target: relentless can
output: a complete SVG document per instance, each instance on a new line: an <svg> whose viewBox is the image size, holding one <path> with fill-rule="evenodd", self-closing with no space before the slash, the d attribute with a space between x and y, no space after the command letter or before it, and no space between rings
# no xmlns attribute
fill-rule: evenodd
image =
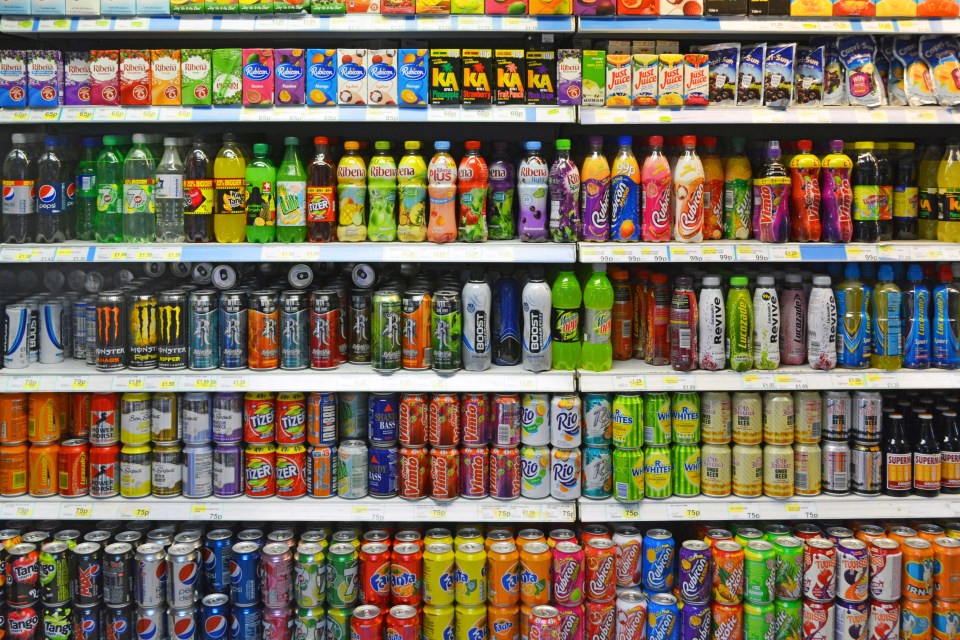
<svg viewBox="0 0 960 640"><path fill-rule="evenodd" d="M220 368L231 370L243 369L247 367L248 321L247 297L245 291L225 291L220 294L218 313L218 320L219 338L218 343Z"/></svg>
<svg viewBox="0 0 960 640"><path fill-rule="evenodd" d="M340 338L339 327L342 321L341 314L345 311L341 309L337 292L331 289L314 290L310 296L309 331L309 364L312 369L325 369L336 368L340 362Z"/></svg>
<svg viewBox="0 0 960 640"><path fill-rule="evenodd" d="M431 294L425 289L415 288L404 292L401 304L402 308L403 330L401 338L402 363L403 369L414 370L430 369L432 363L431 319L433 303Z"/></svg>
<svg viewBox="0 0 960 640"><path fill-rule="evenodd" d="M391 371L400 370L402 361L401 344L401 295L396 289L380 289L373 293L371 315L371 366L376 371Z"/></svg>
<svg viewBox="0 0 960 640"><path fill-rule="evenodd" d="M280 368L286 370L297 370L306 369L311 363L310 347L311 343L308 331L308 323L310 319L310 314L307 309L307 301L306 292L299 290L285 290L280 294L279 305Z"/></svg>
<svg viewBox="0 0 960 640"><path fill-rule="evenodd" d="M279 306L277 293L269 290L260 290L250 293L248 317L248 365L251 370L270 370L279 368L280 347L279 318Z"/></svg>
<svg viewBox="0 0 960 640"><path fill-rule="evenodd" d="M188 327L189 343L188 354L189 368L195 370L210 370L219 367L219 343L218 300L217 293L210 289L202 289L190 292L188 311Z"/></svg>
<svg viewBox="0 0 960 640"><path fill-rule="evenodd" d="M433 313L431 318L432 354L432 367L439 371L455 371L461 368L462 333L461 328L461 319L462 309L460 292L452 289L441 289L435 292L433 300Z"/></svg>
<svg viewBox="0 0 960 640"><path fill-rule="evenodd" d="M371 363L371 317L372 295L369 290L353 290L350 294L346 328L348 332L348 362L356 364Z"/></svg>

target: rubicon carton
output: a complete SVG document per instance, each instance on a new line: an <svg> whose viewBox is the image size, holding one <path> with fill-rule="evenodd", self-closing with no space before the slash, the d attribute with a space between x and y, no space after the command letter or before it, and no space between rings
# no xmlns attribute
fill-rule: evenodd
<svg viewBox="0 0 960 640"><path fill-rule="evenodd" d="M119 71L120 93L120 104L132 106L149 106L151 102L152 90L151 67L151 56L149 50L122 49L120 53Z"/></svg>
<svg viewBox="0 0 960 640"><path fill-rule="evenodd" d="M306 55L307 64L306 87L306 102L312 106L335 106L337 102L337 69L336 65L337 55L337 49L308 49Z"/></svg>
<svg viewBox="0 0 960 640"><path fill-rule="evenodd" d="M274 91L274 102L278 105L305 105L305 54L303 49L285 49L274 49L275 70Z"/></svg>
<svg viewBox="0 0 960 640"><path fill-rule="evenodd" d="M559 105L581 105L582 99L582 52L578 49L562 49L557 52L557 99Z"/></svg>
<svg viewBox="0 0 960 640"><path fill-rule="evenodd" d="M120 89L119 66L120 54L119 50L91 50L90 55L90 105L95 106L112 106L120 104Z"/></svg>
<svg viewBox="0 0 960 640"><path fill-rule="evenodd" d="M528 51L526 53L527 82L526 87L528 104L540 104L553 105L557 104L556 81L557 74L556 55L554 51Z"/></svg>
<svg viewBox="0 0 960 640"><path fill-rule="evenodd" d="M346 13L365 13L380 14L380 0L346 0Z"/></svg>
<svg viewBox="0 0 960 640"><path fill-rule="evenodd" d="M182 93L181 58L182 51L178 49L156 49L151 51L152 105L180 105Z"/></svg>
<svg viewBox="0 0 960 640"><path fill-rule="evenodd" d="M368 73L365 65L367 50L363 49L337 49L337 56L338 63L337 70L337 103L341 105L366 105L367 95Z"/></svg>
<svg viewBox="0 0 960 640"><path fill-rule="evenodd" d="M242 72L243 106L269 106L273 104L274 86L274 67L273 50L268 48L242 49Z"/></svg>
<svg viewBox="0 0 960 640"><path fill-rule="evenodd" d="M35 50L30 52L27 69L28 81L28 106L35 107L56 107L62 104L63 67L61 51L56 50Z"/></svg>
<svg viewBox="0 0 960 640"><path fill-rule="evenodd" d="M28 77L27 70L28 52L21 50L2 50L0 54L0 107L24 107L27 103Z"/></svg>
<svg viewBox="0 0 960 640"><path fill-rule="evenodd" d="M658 102L659 58L656 54L638 54L632 55L632 87L632 104L636 107L644 107L657 106Z"/></svg>
<svg viewBox="0 0 960 640"><path fill-rule="evenodd" d="M606 55L604 51L598 50L583 50L582 55L582 106L595 107L605 106L606 98L605 94L606 76Z"/></svg>
<svg viewBox="0 0 960 640"><path fill-rule="evenodd" d="M65 0L31 0L31 12L33 15L54 16L62 16L66 15Z"/></svg>
<svg viewBox="0 0 960 640"><path fill-rule="evenodd" d="M673 0L659 0L659 15L690 16L698 16L703 15L703 0L680 0L676 2Z"/></svg>
<svg viewBox="0 0 960 640"><path fill-rule="evenodd" d="M495 63L497 78L497 84L495 100L497 105L526 104L525 78L526 74L526 67L525 52L521 50L497 49L495 53Z"/></svg>
<svg viewBox="0 0 960 640"><path fill-rule="evenodd" d="M453 105L461 104L461 89L460 85L462 62L460 49L430 49L430 68L431 72L430 93L430 104Z"/></svg>
<svg viewBox="0 0 960 640"><path fill-rule="evenodd" d="M684 84L683 101L685 106L707 106L709 102L709 59L707 54L693 53L695 54L684 54Z"/></svg>
<svg viewBox="0 0 960 640"><path fill-rule="evenodd" d="M398 79L398 89L399 105L406 107L426 107L429 100L429 88L428 49L400 49L398 54L399 58Z"/></svg>
<svg viewBox="0 0 960 640"><path fill-rule="evenodd" d="M313 0L310 4L310 12L317 15L327 15L346 14L346 0Z"/></svg>
<svg viewBox="0 0 960 640"><path fill-rule="evenodd" d="M368 96L368 104L372 106L397 106L398 84L397 49L368 49L366 69L368 74L367 84Z"/></svg>
<svg viewBox="0 0 960 640"><path fill-rule="evenodd" d="M632 56L628 54L606 54L606 94L605 107L630 107L633 87L632 82Z"/></svg>
<svg viewBox="0 0 960 640"><path fill-rule="evenodd" d="M101 0L101 14L105 16L131 16L136 15L136 4L135 0Z"/></svg>
<svg viewBox="0 0 960 640"><path fill-rule="evenodd" d="M181 101L183 105L200 106L208 106L212 104L213 91L212 86L212 51L208 49L182 49L181 54Z"/></svg>
<svg viewBox="0 0 960 640"><path fill-rule="evenodd" d="M528 11L530 15L571 15L573 11L573 0L528 0Z"/></svg>
<svg viewBox="0 0 960 640"><path fill-rule="evenodd" d="M440 15L450 14L451 10L451 4L450 0L415 0L417 14Z"/></svg>
<svg viewBox="0 0 960 640"><path fill-rule="evenodd" d="M239 105L242 100L242 50L238 48L230 48L226 49L217 49L212 51L212 75L213 105Z"/></svg>
<svg viewBox="0 0 960 640"><path fill-rule="evenodd" d="M63 104L70 106L90 106L91 93L90 86L91 79L90 72L90 51L66 51L64 55L64 79Z"/></svg>
<svg viewBox="0 0 960 640"><path fill-rule="evenodd" d="M463 49L462 101L463 105L491 105L493 98L493 93L490 80L493 76L492 63L492 51L488 49Z"/></svg>
<svg viewBox="0 0 960 640"><path fill-rule="evenodd" d="M451 14L458 15L472 15L483 14L485 5L484 0L451 0Z"/></svg>
<svg viewBox="0 0 960 640"><path fill-rule="evenodd" d="M411 14L415 13L415 0L384 0L381 7L381 14Z"/></svg>
<svg viewBox="0 0 960 640"><path fill-rule="evenodd" d="M658 4L657 0L616 0L616 6L613 14L620 15L644 15L655 16L659 14ZM603 15L611 15L609 12Z"/></svg>
<svg viewBox="0 0 960 640"><path fill-rule="evenodd" d="M659 54L659 82L658 89L659 93L658 102L659 106L682 106L683 102L684 74L684 56L680 54Z"/></svg>
<svg viewBox="0 0 960 640"><path fill-rule="evenodd" d="M485 0L485 4L484 13L488 14L497 15L509 14L510 15L525 15L528 11L527 0Z"/></svg>
<svg viewBox="0 0 960 640"><path fill-rule="evenodd" d="M174 15L195 15L204 13L205 5L204 0L170 0L170 13Z"/></svg>

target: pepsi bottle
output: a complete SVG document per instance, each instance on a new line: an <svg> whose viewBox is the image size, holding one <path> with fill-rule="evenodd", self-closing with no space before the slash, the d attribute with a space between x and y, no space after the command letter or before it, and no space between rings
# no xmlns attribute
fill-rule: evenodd
<svg viewBox="0 0 960 640"><path fill-rule="evenodd" d="M36 197L35 166L32 161L26 134L12 134L12 145L3 162L2 171L3 201L2 209L3 217L3 238L5 243L21 243L33 241L36 229L35 201Z"/></svg>
<svg viewBox="0 0 960 640"><path fill-rule="evenodd" d="M57 136L46 136L44 143L44 150L37 161L37 193L36 204L37 222L36 243L58 243L66 241L66 201L67 181L65 164L62 159Z"/></svg>

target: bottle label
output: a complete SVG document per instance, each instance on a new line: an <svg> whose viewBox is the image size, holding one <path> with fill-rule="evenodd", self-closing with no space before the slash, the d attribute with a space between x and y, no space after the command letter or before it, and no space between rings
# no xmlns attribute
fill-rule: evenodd
<svg viewBox="0 0 960 640"><path fill-rule="evenodd" d="M898 356L902 355L901 346L901 313L902 293L898 291L887 291L884 295L886 310L878 307L874 323L874 330L875 338L874 342L875 354L879 356Z"/></svg>
<svg viewBox="0 0 960 640"><path fill-rule="evenodd" d="M277 226L299 227L306 226L306 183L298 181L277 181L277 188L276 204L277 212Z"/></svg>
<svg viewBox="0 0 960 640"><path fill-rule="evenodd" d="M725 182L724 187L724 236L728 239L748 239L751 233L752 225L752 181L745 179L733 179Z"/></svg>
<svg viewBox="0 0 960 640"><path fill-rule="evenodd" d="M111 183L98 186L97 206L98 212L104 213L109 212L115 212L119 210L119 192L118 185ZM5 204L4 213L7 213L6 208L6 201Z"/></svg>
<svg viewBox="0 0 960 640"><path fill-rule="evenodd" d="M154 179L140 179L138 180L124 180L124 213L129 214L151 214L155 212L153 191L154 191Z"/></svg>
<svg viewBox="0 0 960 640"><path fill-rule="evenodd" d="M96 175L93 173L83 173L76 176L76 185L77 197L86 198L93 198L97 197Z"/></svg>
<svg viewBox="0 0 960 640"><path fill-rule="evenodd" d="M863 186L856 184L853 188L853 219L859 221L879 221L880 187L876 185Z"/></svg>
<svg viewBox="0 0 960 640"><path fill-rule="evenodd" d="M214 183L216 191L217 205L216 213L223 214L241 214L245 213L245 182L243 178L225 178L223 179L215 179Z"/></svg>
<svg viewBox="0 0 960 640"><path fill-rule="evenodd" d="M183 176L180 174L157 174L156 192L155 197L158 199L180 199L184 197L183 186Z"/></svg>
<svg viewBox="0 0 960 640"><path fill-rule="evenodd" d="M63 213L64 207L64 191L62 183L40 183L37 188L37 195L36 212L40 215L57 215Z"/></svg>
<svg viewBox="0 0 960 640"><path fill-rule="evenodd" d="M904 186L899 185L894 188L893 201L893 216L897 219L914 219L918 218L919 191L917 187Z"/></svg>
<svg viewBox="0 0 960 640"><path fill-rule="evenodd" d="M941 451L941 475L942 487L955 489L960 487L960 452Z"/></svg>
<svg viewBox="0 0 960 640"><path fill-rule="evenodd" d="M918 213L919 220L932 220L938 218L938 189L934 188L919 190Z"/></svg>
<svg viewBox="0 0 960 640"><path fill-rule="evenodd" d="M944 221L960 221L960 189L939 189L939 220Z"/></svg>
<svg viewBox="0 0 960 640"><path fill-rule="evenodd" d="M307 205L307 222L312 223L335 223L335 199L334 190L332 186L308 186L306 191Z"/></svg>
<svg viewBox="0 0 960 640"><path fill-rule="evenodd" d="M891 220L893 213L893 205L894 191L892 186L880 186L879 191L878 210L879 220Z"/></svg>
<svg viewBox="0 0 960 640"><path fill-rule="evenodd" d="M365 226L366 222L365 206L366 194L367 188L363 185L342 185L338 187L339 205L339 225L346 227L354 226L358 227Z"/></svg>
<svg viewBox="0 0 960 640"><path fill-rule="evenodd" d="M554 341L562 343L569 343L580 342L579 310L565 310L553 308L553 319Z"/></svg>
<svg viewBox="0 0 960 640"><path fill-rule="evenodd" d="M247 225L252 226L272 226L276 224L276 215L273 190L274 182L267 181L258 183L248 183L246 191L246 203Z"/></svg>
<svg viewBox="0 0 960 640"><path fill-rule="evenodd" d="M584 321L583 342L593 344L609 344L612 326L612 317L611 310L606 309L602 310L598 310L587 308L585 311Z"/></svg>
<svg viewBox="0 0 960 640"><path fill-rule="evenodd" d="M214 181L210 179L184 179L184 197L185 201L184 212L187 215L209 215L213 213L214 199L215 195L214 188Z"/></svg>
<svg viewBox="0 0 960 640"><path fill-rule="evenodd" d="M941 456L939 453L931 454L917 452L913 454L913 462L914 488L918 490L941 490Z"/></svg>
<svg viewBox="0 0 960 640"><path fill-rule="evenodd" d="M912 455L909 453L886 453L886 489L890 490L905 491L911 490L912 486Z"/></svg>

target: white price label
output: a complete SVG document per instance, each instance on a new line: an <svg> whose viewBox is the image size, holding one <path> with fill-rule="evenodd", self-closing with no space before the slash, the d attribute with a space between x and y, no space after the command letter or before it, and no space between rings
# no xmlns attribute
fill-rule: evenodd
<svg viewBox="0 0 960 640"><path fill-rule="evenodd" d="M874 389L899 389L899 380L897 374L887 373L865 373L867 388Z"/></svg>
<svg viewBox="0 0 960 640"><path fill-rule="evenodd" d="M26 503L16 502L4 504L0 510L0 514L5 518L33 518L34 508L33 503Z"/></svg>
<svg viewBox="0 0 960 640"><path fill-rule="evenodd" d="M670 248L669 253L671 262L685 263L686 262L703 262L703 255L701 247L696 246L678 245Z"/></svg>
<svg viewBox="0 0 960 640"><path fill-rule="evenodd" d="M776 388L776 382L773 374L744 373L741 378L741 385L743 389L752 391L757 390L772 390Z"/></svg>
<svg viewBox="0 0 960 640"><path fill-rule="evenodd" d="M625 520L629 521L634 520L638 520L640 516L639 505L633 504L619 504L617 505L611 505L607 507L607 519L614 521L620 521Z"/></svg>
<svg viewBox="0 0 960 640"><path fill-rule="evenodd" d="M728 517L732 520L761 520L761 515L760 509L758 506L747 503L736 503L728 506Z"/></svg>
<svg viewBox="0 0 960 640"><path fill-rule="evenodd" d="M249 388L249 382L247 378L239 376L228 377L224 376L219 378L218 384L218 388L222 390L235 390L233 391L246 390Z"/></svg>
<svg viewBox="0 0 960 640"><path fill-rule="evenodd" d="M446 520L448 511L446 506L436 505L417 505L415 508L415 516L417 520L428 521L439 521Z"/></svg>
<svg viewBox="0 0 960 640"><path fill-rule="evenodd" d="M770 260L769 248L764 246L754 245L739 245L736 248L737 258L739 261L756 262L766 262Z"/></svg>
<svg viewBox="0 0 960 640"><path fill-rule="evenodd" d="M479 516L484 520L503 521L511 521L514 517L512 507L507 505L500 505L496 506L487 506L481 507Z"/></svg>
<svg viewBox="0 0 960 640"><path fill-rule="evenodd" d="M865 379L863 374L838 373L836 374L831 374L831 378L835 386L842 389L861 389L865 387Z"/></svg>
<svg viewBox="0 0 960 640"><path fill-rule="evenodd" d="M150 506L140 505L122 505L119 510L119 518L124 520L139 519L150 519L152 509Z"/></svg>
<svg viewBox="0 0 960 640"><path fill-rule="evenodd" d="M735 248L729 245L719 246L705 245L701 247L701 253L704 261L731 262L735 260Z"/></svg>
<svg viewBox="0 0 960 640"><path fill-rule="evenodd" d="M795 245L774 245L769 248L770 259L776 261L801 261L801 252L799 247Z"/></svg>
<svg viewBox="0 0 960 640"><path fill-rule="evenodd" d="M223 505L214 503L191 504L190 511L190 520L223 520Z"/></svg>
<svg viewBox="0 0 960 640"><path fill-rule="evenodd" d="M910 248L905 246L894 244L892 245L882 244L878 246L878 256L880 260L901 261L909 261L911 258Z"/></svg>
<svg viewBox="0 0 960 640"><path fill-rule="evenodd" d="M664 388L669 390L690 391L696 390L696 384L693 375L666 375L662 377L662 383Z"/></svg>
<svg viewBox="0 0 960 640"><path fill-rule="evenodd" d="M130 391L137 392L145 390L145 381L143 377L137 376L119 376L113 379L113 389L120 391Z"/></svg>
<svg viewBox="0 0 960 640"><path fill-rule="evenodd" d="M543 507L543 518L548 521L573 522L576 517L576 509L573 503L565 504L559 504L547 505Z"/></svg>
<svg viewBox="0 0 960 640"><path fill-rule="evenodd" d="M40 388L40 379L35 377L29 377L15 376L10 378L7 388L7 391L20 391L29 392L38 391Z"/></svg>
<svg viewBox="0 0 960 640"><path fill-rule="evenodd" d="M93 517L93 503L69 503L61 505L58 517L66 519L88 519Z"/></svg>
<svg viewBox="0 0 960 640"><path fill-rule="evenodd" d="M815 504L811 502L788 502L784 504L785 516L788 519L794 519L815 520L820 518L819 513Z"/></svg>
<svg viewBox="0 0 960 640"><path fill-rule="evenodd" d="M702 511L699 504L693 503L689 504L668 504L668 514L671 519L678 520L699 520L702 516Z"/></svg>
<svg viewBox="0 0 960 640"><path fill-rule="evenodd" d="M89 253L87 248L67 247L57 247L54 260L58 262L87 262Z"/></svg>
<svg viewBox="0 0 960 640"><path fill-rule="evenodd" d="M848 245L846 248L846 253L848 261L855 261L874 262L879 259L878 250L876 246Z"/></svg>
<svg viewBox="0 0 960 640"><path fill-rule="evenodd" d="M645 262L658 262L665 263L669 261L668 252L668 248L665 246L640 246L640 260L634 260L635 255L630 255L630 261Z"/></svg>

